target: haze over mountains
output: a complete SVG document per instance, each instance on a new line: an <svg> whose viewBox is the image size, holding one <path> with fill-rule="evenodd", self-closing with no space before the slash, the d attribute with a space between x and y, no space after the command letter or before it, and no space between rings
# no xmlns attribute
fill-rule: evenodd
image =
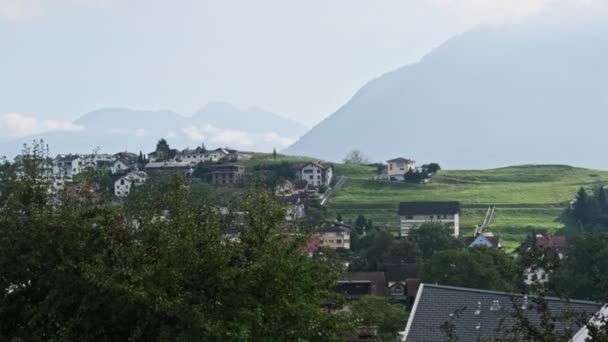
<svg viewBox="0 0 608 342"><path fill-rule="evenodd" d="M483 168L526 163L558 163L608 169L608 161L602 157L608 138L608 31L606 25L595 23L587 25L572 24L563 26L555 23L533 21L507 27L478 29L453 38L430 53L417 64L405 66L371 81L358 91L350 101L315 127L287 149L287 154L312 155L335 161L341 160L349 150L359 149L374 160L384 160L399 156L411 158L424 162L436 161L450 168Z"/></svg>
<svg viewBox="0 0 608 342"><path fill-rule="evenodd" d="M148 153L153 150L158 139L165 138L173 148L197 147L204 142L207 148L228 147L249 151L271 152L275 147L278 151L293 142L307 130L304 125L279 115L256 108L240 109L228 103L217 102L209 104L189 117L168 110L152 111L135 110L124 108L108 108L90 112L75 120L69 130L48 132L0 143L1 154L11 157L19 153L22 145L36 139L44 139L50 146L51 154L66 153L87 153L99 146L103 152L131 151Z"/></svg>

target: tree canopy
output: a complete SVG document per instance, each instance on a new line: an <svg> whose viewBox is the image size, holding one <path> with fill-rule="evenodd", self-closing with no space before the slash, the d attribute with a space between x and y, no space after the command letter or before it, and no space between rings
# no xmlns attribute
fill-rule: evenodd
<svg viewBox="0 0 608 342"><path fill-rule="evenodd" d="M2 175L0 199L0 288L4 292L0 299L0 340L122 340L145 341L151 340L270 341L304 340L317 341L341 340L345 332L345 323L321 309L337 279L339 270L331 263L308 257L303 251L309 237L285 233L279 226L285 214L264 191L254 191L245 196L240 210L246 214L241 222L220 214L201 197L191 195L178 179L170 184L166 193L140 194L141 205L120 207L94 204L66 199L58 202L50 197L45 187Z"/></svg>

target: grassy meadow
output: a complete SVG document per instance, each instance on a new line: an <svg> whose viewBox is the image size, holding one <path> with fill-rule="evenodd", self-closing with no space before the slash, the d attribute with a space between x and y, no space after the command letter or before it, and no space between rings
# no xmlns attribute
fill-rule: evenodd
<svg viewBox="0 0 608 342"><path fill-rule="evenodd" d="M574 197L579 187L591 187L608 183L608 172L558 165L531 165L510 167L488 170L442 170L427 184L422 185L369 180L375 171L374 167L337 164L336 168L337 174L347 176L348 180L340 192L334 196L328 205L331 215L341 214L345 220L353 220L360 214L372 219L375 225L387 225L393 231L397 232L399 224L397 213L397 206L400 201L413 201L454 200L462 202L461 234L472 234L475 225L482 223L488 205L496 206L496 216L490 231L500 236L509 248L517 246L525 237L528 230L535 228L553 231L568 232L573 226L563 218L564 209Z"/></svg>

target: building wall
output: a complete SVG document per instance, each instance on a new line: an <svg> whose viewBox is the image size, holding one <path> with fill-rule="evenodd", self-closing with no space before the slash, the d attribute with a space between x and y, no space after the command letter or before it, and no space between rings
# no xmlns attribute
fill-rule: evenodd
<svg viewBox="0 0 608 342"><path fill-rule="evenodd" d="M410 230L418 228L421 225L426 222L437 222L447 224L450 228L454 230L454 236L459 236L459 214L457 213L453 215L421 215L401 216L400 224L401 230L401 236L407 236Z"/></svg>
<svg viewBox="0 0 608 342"><path fill-rule="evenodd" d="M310 184L317 187L324 186L329 186L333 177L333 169L330 167L326 169L323 169L315 165L311 164L304 167L296 172L296 178L302 180L306 180Z"/></svg>
<svg viewBox="0 0 608 342"><path fill-rule="evenodd" d="M403 178L403 175L410 170L414 168L414 164L412 163L406 163L388 162L387 169L387 173L388 177Z"/></svg>
<svg viewBox="0 0 608 342"><path fill-rule="evenodd" d="M350 249L350 232L320 232L321 240L321 247L325 247L333 249Z"/></svg>

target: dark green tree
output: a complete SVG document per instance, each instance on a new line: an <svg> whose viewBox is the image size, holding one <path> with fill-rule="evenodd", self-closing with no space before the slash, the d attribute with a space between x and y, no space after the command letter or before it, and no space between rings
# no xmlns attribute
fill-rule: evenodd
<svg viewBox="0 0 608 342"><path fill-rule="evenodd" d="M352 303L351 310L352 314L359 326L374 327L378 327L379 341L395 341L398 336L398 332L401 331L407 322L408 316L404 306L399 304L391 304L387 298L368 296Z"/></svg>
<svg viewBox="0 0 608 342"><path fill-rule="evenodd" d="M276 160L277 159L277 155L276 148L273 148L272 157L273 155L273 160Z"/></svg>
<svg viewBox="0 0 608 342"><path fill-rule="evenodd" d="M470 248L472 249L437 251L430 259L425 261L422 272L422 282L435 283L445 285L458 286L491 290L506 291L512 291L517 272L512 258L501 251L484 247Z"/></svg>
<svg viewBox="0 0 608 342"><path fill-rule="evenodd" d="M170 147L167 141L163 138L161 138L157 143L156 148L156 152L164 152L166 153L170 151Z"/></svg>
<svg viewBox="0 0 608 342"><path fill-rule="evenodd" d="M419 227L410 231L408 239L416 243L421 251L424 259L430 258L435 252L452 249L458 249L463 247L462 243L454 237L452 230L443 224L435 222L428 222L423 224Z"/></svg>
<svg viewBox="0 0 608 342"><path fill-rule="evenodd" d="M338 341L343 339L345 331L344 320L320 309L328 299L339 273L332 263L310 258L303 252L309 236L287 233L280 226L285 214L266 192L255 191L243 197L239 218L221 215L202 198L189 192L182 179L175 177L169 181L165 193L154 191L142 193L140 205L123 207L92 205L86 202L61 200L52 197L36 170L18 180L1 168L0 188L9 191L0 193L0 284L3 294L0 298L0 340L17 341L64 340L68 341L105 340L256 341L289 341L293 340Z"/></svg>
<svg viewBox="0 0 608 342"><path fill-rule="evenodd" d="M582 299L599 300L604 301L608 300L608 265L605 261L608 257L608 235L605 233L583 233L572 240L566 257L556 271L550 278L550 282L559 295L565 296L571 298Z"/></svg>

